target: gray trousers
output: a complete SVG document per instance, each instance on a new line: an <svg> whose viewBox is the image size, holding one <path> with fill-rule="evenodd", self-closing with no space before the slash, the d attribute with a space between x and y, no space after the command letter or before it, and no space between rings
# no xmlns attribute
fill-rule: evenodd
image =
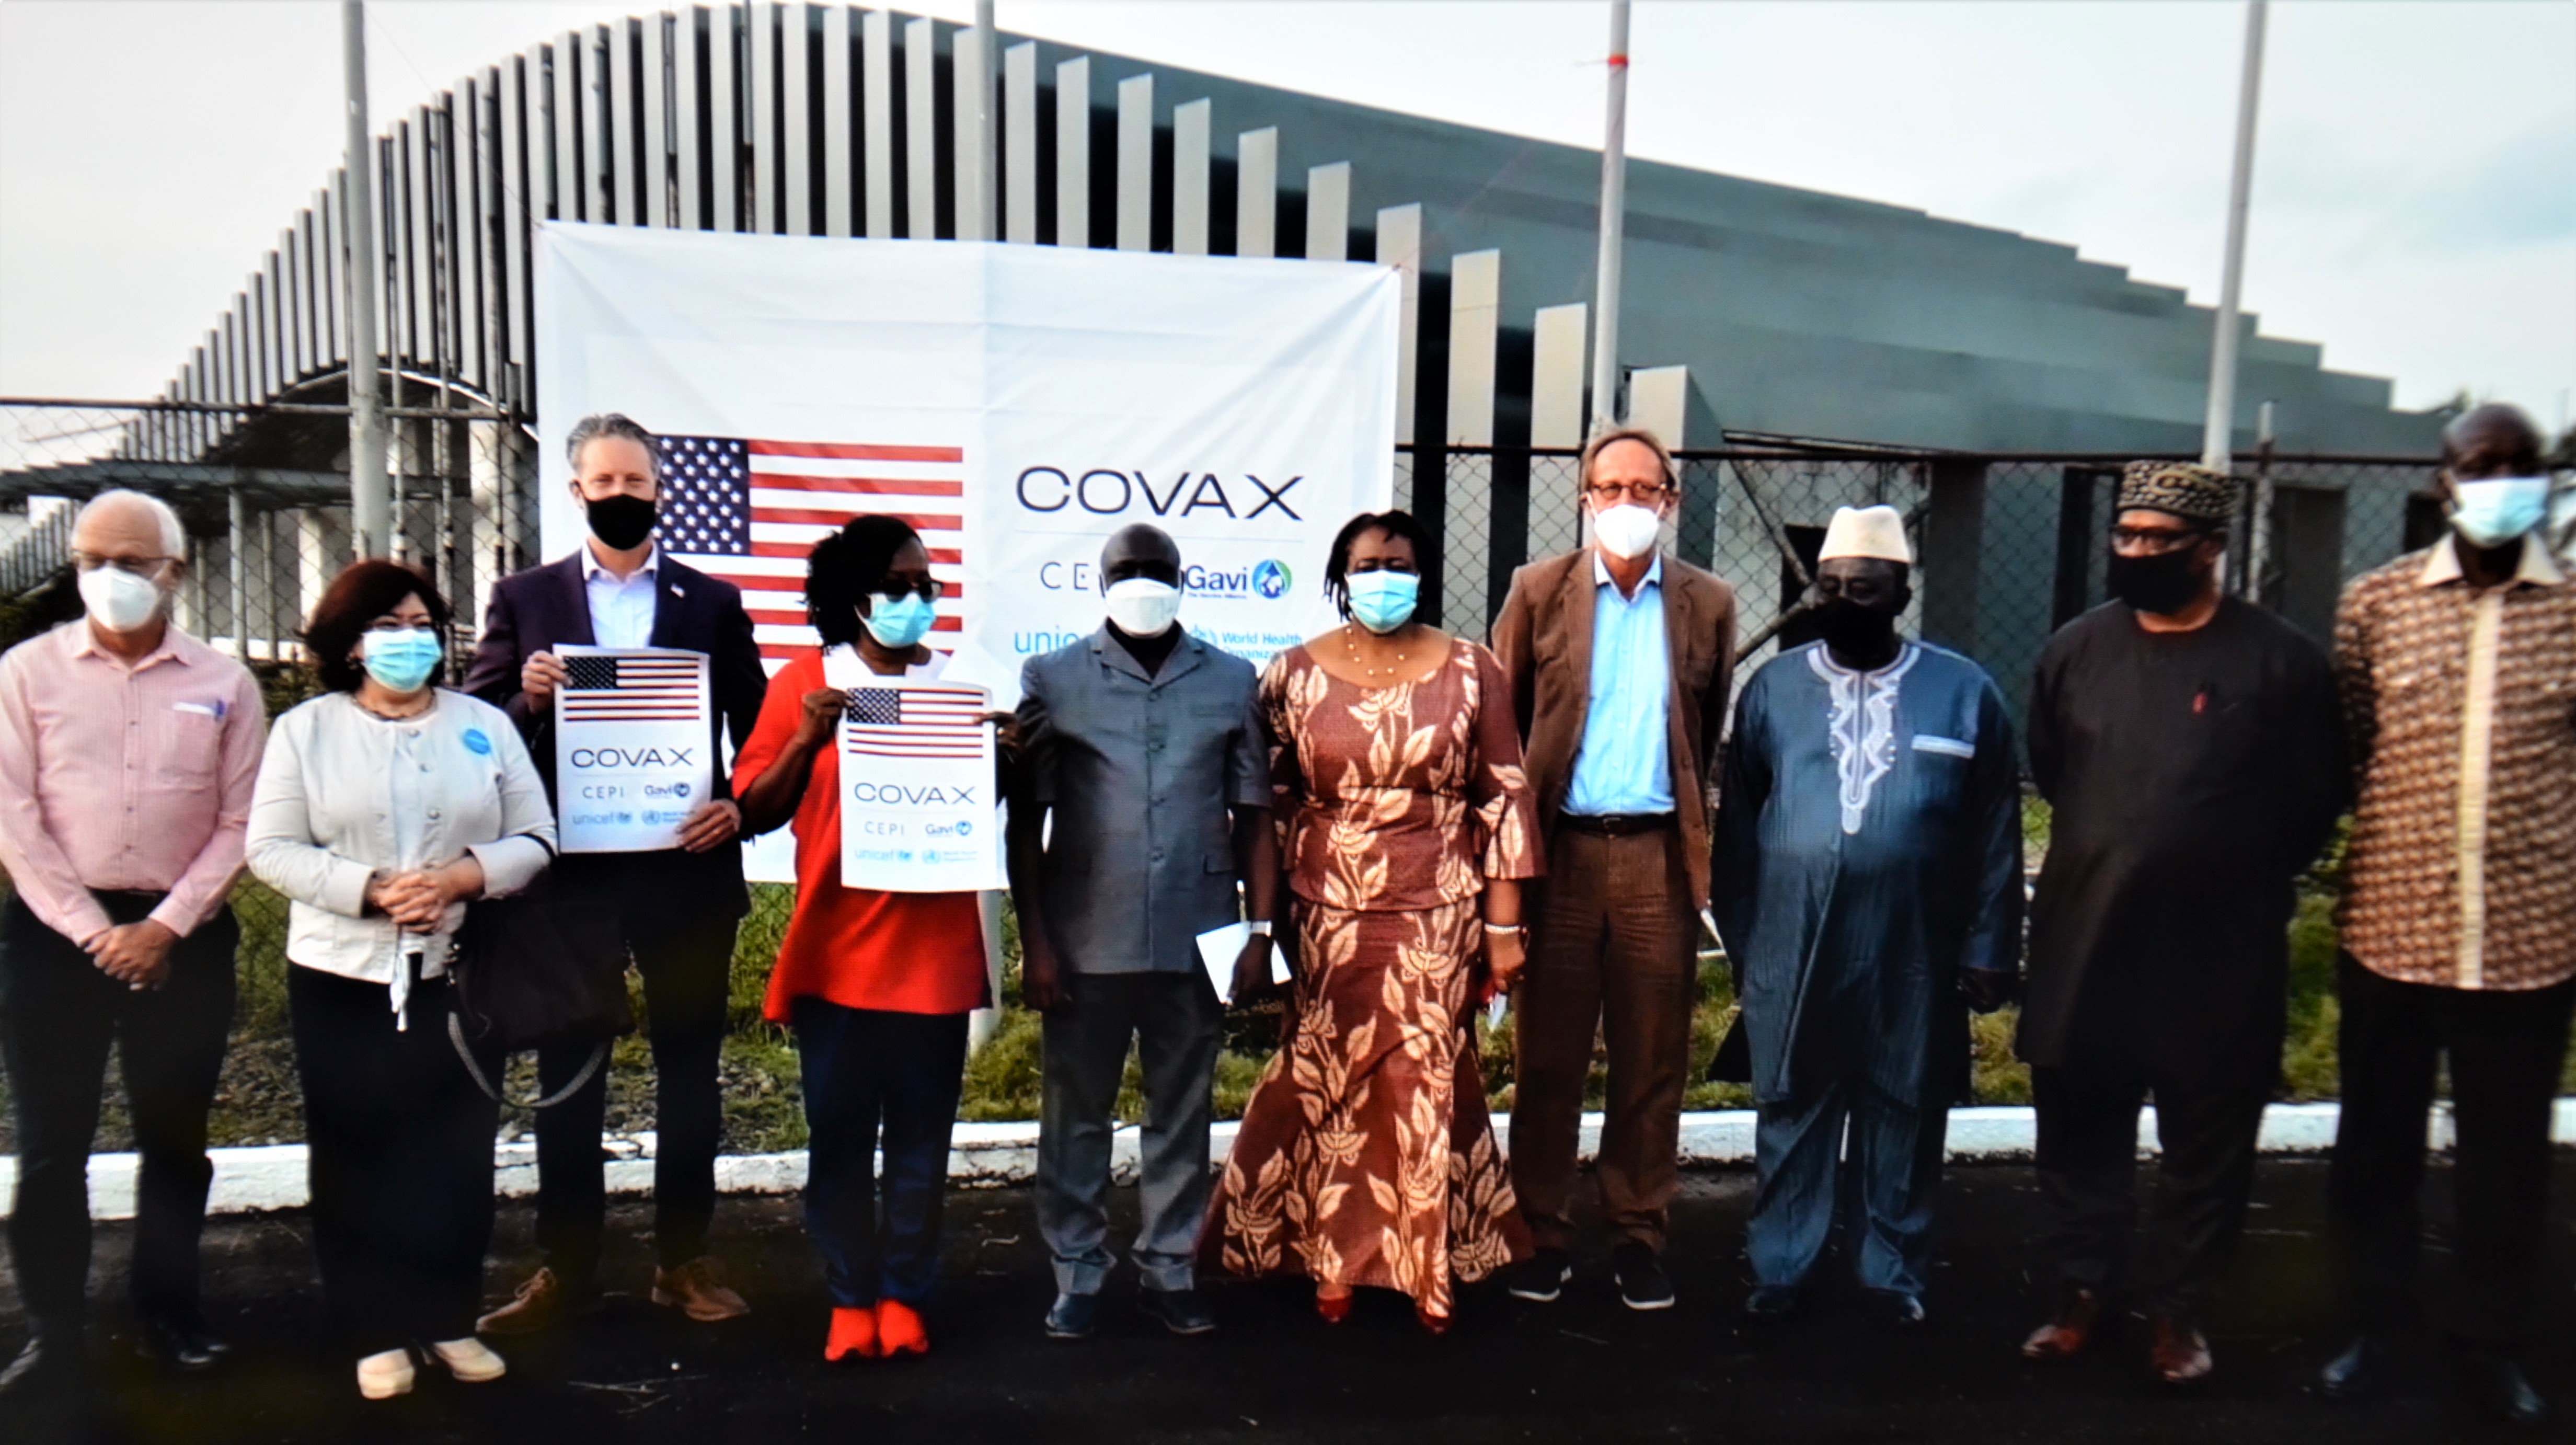
<svg viewBox="0 0 2576 1445"><path fill-rule="evenodd" d="M1211 1087L1221 1036L1222 1010L1201 973L1066 974L1070 1003L1045 1017L1041 1121L1036 1192L1040 1228L1050 1249L1058 1290L1070 1294L1096 1294L1115 1261L1106 1243L1114 1110L1131 1037L1140 1045L1146 1117L1140 1140L1141 1225L1132 1251L1145 1286L1163 1291L1193 1288L1193 1249L1210 1190Z"/></svg>

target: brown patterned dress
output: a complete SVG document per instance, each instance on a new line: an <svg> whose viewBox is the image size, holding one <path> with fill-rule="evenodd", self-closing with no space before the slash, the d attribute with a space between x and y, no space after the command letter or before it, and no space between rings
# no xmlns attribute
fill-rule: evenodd
<svg viewBox="0 0 2576 1445"><path fill-rule="evenodd" d="M1471 975L1483 943L1479 901L1487 879L1521 879L1541 871L1506 676L1485 647L1456 639L1443 666L1422 681L1369 690L1329 675L1301 645L1276 657L1260 687L1272 743L1274 793L1299 930L1299 975L1289 1035L1253 1092L1202 1230L1201 1257L1234 1275L1304 1274L1321 1281L1399 1289L1436 1314L1449 1312L1453 1279L1476 1280L1531 1251L1493 1131L1472 1040Z"/></svg>

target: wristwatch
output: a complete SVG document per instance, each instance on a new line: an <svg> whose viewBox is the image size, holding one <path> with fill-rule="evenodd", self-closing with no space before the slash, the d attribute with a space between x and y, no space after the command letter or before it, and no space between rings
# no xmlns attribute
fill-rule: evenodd
<svg viewBox="0 0 2576 1445"><path fill-rule="evenodd" d="M1273 937L1273 922L1269 920L1252 920L1247 925L1252 936L1260 937Z"/></svg>

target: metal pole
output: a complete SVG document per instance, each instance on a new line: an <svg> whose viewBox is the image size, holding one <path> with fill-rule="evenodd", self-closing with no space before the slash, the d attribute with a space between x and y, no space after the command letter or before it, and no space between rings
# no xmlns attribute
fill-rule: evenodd
<svg viewBox="0 0 2576 1445"><path fill-rule="evenodd" d="M2268 0L2249 0L2248 6L2230 192L2220 304L2215 324L2202 457L2203 465L2223 470L2230 466L2235 393L2237 378L2242 278Z"/></svg>
<svg viewBox="0 0 2576 1445"><path fill-rule="evenodd" d="M967 239L992 240L1001 234L999 215L999 142L995 69L998 59L998 37L995 25L995 0L977 0L974 14L977 65L975 78L980 156L978 162L980 234Z"/></svg>
<svg viewBox="0 0 2576 1445"><path fill-rule="evenodd" d="M391 494L387 475L377 341L377 259L375 253L374 147L370 143L363 0L343 0L346 165L349 191L346 208L349 294L344 313L349 323L350 474L353 548L360 557L388 554L391 529Z"/></svg>
<svg viewBox="0 0 2576 1445"><path fill-rule="evenodd" d="M2246 523L2246 559L2242 595L2251 600L2260 601L2266 591L2265 577L2269 562L2269 530L2274 494L2272 468L2275 445L2275 401L2266 399L2258 409L2256 474L2251 491L2250 514Z"/></svg>
<svg viewBox="0 0 2576 1445"><path fill-rule="evenodd" d="M240 481L236 480L227 490L227 519L228 531L227 584L231 595L233 628L237 660L245 664L250 660L250 639L246 553L248 544L246 512Z"/></svg>
<svg viewBox="0 0 2576 1445"><path fill-rule="evenodd" d="M1625 115L1629 61L1629 0L1611 0L1606 123L1602 160L1592 394L1592 432L1617 424L1620 371L1618 346L1624 219L1625 157Z"/></svg>

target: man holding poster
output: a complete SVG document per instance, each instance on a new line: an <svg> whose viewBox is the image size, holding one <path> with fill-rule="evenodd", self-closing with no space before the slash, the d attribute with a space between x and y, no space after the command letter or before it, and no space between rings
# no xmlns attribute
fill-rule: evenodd
<svg viewBox="0 0 2576 1445"><path fill-rule="evenodd" d="M1211 1092L1223 1011L1199 961L1198 935L1238 923L1237 880L1247 887L1252 930L1234 962L1234 995L1267 984L1278 878L1267 743L1255 711L1257 680L1252 665L1181 628L1182 554L1171 537L1152 525L1132 524L1111 535L1098 558L1108 617L1097 632L1024 664L1018 718L1026 752L1009 849L1023 945L1025 998L1045 1015L1037 1205L1060 1291L1044 1322L1050 1337L1077 1340L1093 1333L1097 1296L1115 1260L1106 1245L1113 1114L1131 1039L1140 1047L1146 1108L1141 1144L1142 1219L1134 1247L1143 1310L1176 1334L1203 1334L1215 1326L1194 1289L1193 1250L1209 1191Z"/></svg>
<svg viewBox="0 0 2576 1445"><path fill-rule="evenodd" d="M560 818L584 818L581 835L566 834L552 876L564 894L612 904L643 982L657 1078L655 1301L708 1323L748 1312L706 1255L722 1117L717 1077L737 923L749 907L738 839L741 816L719 758L727 727L737 748L749 737L768 681L738 588L661 554L654 541L663 469L656 439L625 415L586 416L567 435L572 497L584 508L589 532L575 553L496 583L464 690L504 708L528 741ZM486 1333L525 1334L548 1328L592 1299L604 1225L603 1127L607 1076L600 1070L564 1101L537 1114L540 1179L537 1230L544 1265L478 1327ZM540 1089L549 1096L576 1080L592 1053L579 1043L539 1052Z"/></svg>

